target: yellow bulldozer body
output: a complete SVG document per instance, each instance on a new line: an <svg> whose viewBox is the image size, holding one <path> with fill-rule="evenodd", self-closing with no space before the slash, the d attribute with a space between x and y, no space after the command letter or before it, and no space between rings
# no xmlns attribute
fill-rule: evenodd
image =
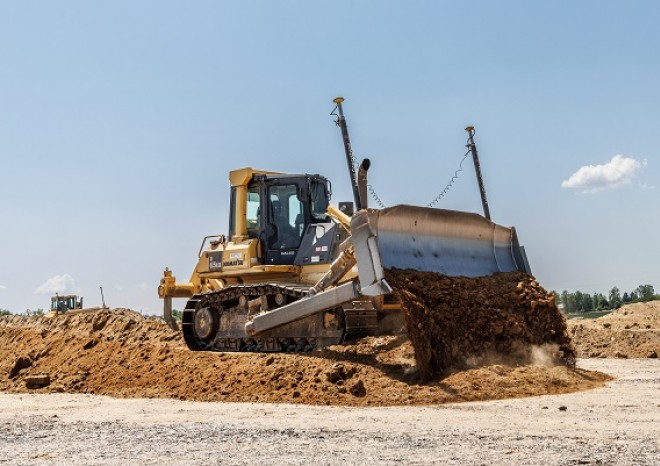
<svg viewBox="0 0 660 466"><path fill-rule="evenodd" d="M170 270L166 270L158 288L159 298L188 298L196 294L220 290L228 286L243 284L252 284L272 281L299 284L314 285L329 270L329 264L311 264L302 266L292 265L268 265L263 263L260 240L248 237L247 210L247 187L254 175L282 175L282 173L255 169L248 167L229 172L230 186L235 189L236 205L235 221L236 225L236 232L228 242L226 235L213 235L205 238L200 249L198 261L192 274L187 282L178 283ZM330 206L329 210L332 217L345 229L351 220L335 207ZM343 281L349 280L357 276L357 269L347 273Z"/></svg>
<svg viewBox="0 0 660 466"><path fill-rule="evenodd" d="M354 198L355 214L349 202L344 212L330 204L331 183L322 175L288 174L245 167L229 173L230 189L229 234L204 237L195 268L188 281L178 283L170 270L166 268L158 289L159 296L164 299L164 317L172 324L172 298L189 298L182 314L182 332L189 349L220 351L306 351L366 335L392 334L403 322L398 299L386 279L387 270L393 268L437 272L450 276L482 276L516 270L530 272L524 250L518 243L515 229L498 225L491 221L484 189L480 186L485 215L426 207L399 205L378 209L368 208L366 174L371 162L365 159L357 171L342 107L343 99L338 98L335 116L342 133ZM477 156L471 127L470 146L477 167Z"/></svg>

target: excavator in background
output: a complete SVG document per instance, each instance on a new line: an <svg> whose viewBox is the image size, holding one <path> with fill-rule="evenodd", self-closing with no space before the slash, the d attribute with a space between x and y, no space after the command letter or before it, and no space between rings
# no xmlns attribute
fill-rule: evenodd
<svg viewBox="0 0 660 466"><path fill-rule="evenodd" d="M199 251L197 264L188 282L179 283L167 267L157 291L164 302L165 319L172 321L172 298L188 298L181 321L184 340L191 350L269 352L305 352L364 336L395 334L406 330L400 303L386 279L386 269L395 268L437 272L450 276L486 276L498 272L521 271L530 272L524 249L519 245L515 229L495 224L490 219L471 126L467 128L486 216L468 212L404 205L375 209L367 206L367 171L370 163L366 158L358 169L355 165L341 98L336 98L337 124L341 130L355 204L343 203L340 209L331 204L331 184L325 177L317 174L290 174L246 168L230 171L229 233L204 237Z"/></svg>

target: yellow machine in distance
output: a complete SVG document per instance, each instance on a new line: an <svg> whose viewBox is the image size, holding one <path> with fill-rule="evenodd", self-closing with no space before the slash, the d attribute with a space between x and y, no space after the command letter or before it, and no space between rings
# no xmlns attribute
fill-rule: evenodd
<svg viewBox="0 0 660 466"><path fill-rule="evenodd" d="M51 302L50 313L58 313L62 314L69 311L78 309L82 309L83 298L76 295L59 295L57 294L51 297Z"/></svg>
<svg viewBox="0 0 660 466"><path fill-rule="evenodd" d="M55 295L51 297L51 304L49 312L45 315L48 317L53 317L61 315L69 315L83 313L94 312L108 308L105 303L102 286L100 288L102 302L102 306L100 307L83 308L83 297L74 294L66 295L60 295L56 293Z"/></svg>

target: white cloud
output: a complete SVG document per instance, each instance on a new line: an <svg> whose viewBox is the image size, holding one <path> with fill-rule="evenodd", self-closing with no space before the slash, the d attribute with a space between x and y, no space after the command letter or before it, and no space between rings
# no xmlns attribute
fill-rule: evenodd
<svg viewBox="0 0 660 466"><path fill-rule="evenodd" d="M62 275L57 275L49 279L35 290L35 294L50 294L57 293L64 294L73 291L75 285L75 281L70 275L66 273Z"/></svg>
<svg viewBox="0 0 660 466"><path fill-rule="evenodd" d="M0 290L8 289L6 287L6 286L0 285Z"/></svg>
<svg viewBox="0 0 660 466"><path fill-rule="evenodd" d="M609 188L614 188L630 184L636 173L639 170L647 164L646 159L641 162L633 158L620 155L616 155L608 162L601 165L589 165L581 167L560 185L564 188L579 188L586 193L594 193Z"/></svg>
<svg viewBox="0 0 660 466"><path fill-rule="evenodd" d="M148 285L146 282L144 282L140 284L139 283L138 288L139 288L143 290L146 290Z"/></svg>

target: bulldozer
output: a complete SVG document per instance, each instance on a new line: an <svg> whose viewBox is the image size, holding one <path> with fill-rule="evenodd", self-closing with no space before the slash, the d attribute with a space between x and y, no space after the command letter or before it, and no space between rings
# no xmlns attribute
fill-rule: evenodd
<svg viewBox="0 0 660 466"><path fill-rule="evenodd" d="M105 303L102 286L100 289L102 300L102 306L100 307L83 308L83 297L76 295L60 295L57 293L51 297L51 304L49 312L46 315L46 317L54 317L62 315L70 315L82 313L89 313L108 309Z"/></svg>
<svg viewBox="0 0 660 466"><path fill-rule="evenodd" d="M395 268L437 272L450 276L476 277L511 271L530 272L524 248L519 245L515 228L502 226L491 221L473 139L469 129L485 214L406 205L370 209L367 202L367 172L371 163L366 159L356 168L341 98L336 98L334 115L341 131L354 199L352 203L331 204L331 184L324 176L317 174L288 174L245 167L230 172L229 233L204 237L195 268L188 282L179 282L167 267L158 288L159 297L164 299L164 318L172 320L172 298L188 298L181 319L182 333L188 348L197 351L306 352L366 336L405 333L405 324L399 300L386 279L386 269Z"/></svg>
<svg viewBox="0 0 660 466"><path fill-rule="evenodd" d="M82 309L83 302L83 298L76 295L62 295L56 294L51 297L51 305L50 309L48 313L49 316L58 315Z"/></svg>

